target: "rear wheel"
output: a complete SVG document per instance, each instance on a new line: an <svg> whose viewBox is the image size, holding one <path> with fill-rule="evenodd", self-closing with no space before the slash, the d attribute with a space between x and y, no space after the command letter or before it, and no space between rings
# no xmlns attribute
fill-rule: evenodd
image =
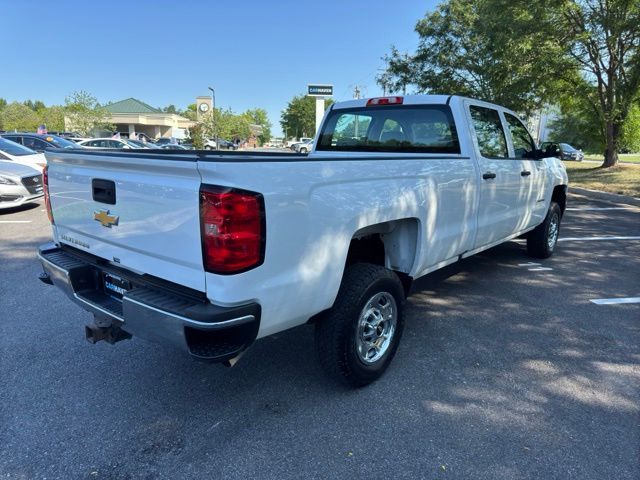
<svg viewBox="0 0 640 480"><path fill-rule="evenodd" d="M367 385L380 377L384 372L395 355L402 333L404 324L403 315L404 290L398 277L394 272L377 265L361 263L347 267L335 304L324 316L316 326L315 341L321 365L331 376L356 387Z"/></svg>
<svg viewBox="0 0 640 480"><path fill-rule="evenodd" d="M546 218L542 223L528 234L527 239L527 251L532 257L542 259L550 257L553 253L558 239L560 228L560 224L562 216L562 212L559 206L556 202L551 202Z"/></svg>

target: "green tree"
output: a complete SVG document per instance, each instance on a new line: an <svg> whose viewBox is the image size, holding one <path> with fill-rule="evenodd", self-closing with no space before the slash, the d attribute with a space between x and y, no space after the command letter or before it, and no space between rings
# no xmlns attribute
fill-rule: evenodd
<svg viewBox="0 0 640 480"><path fill-rule="evenodd" d="M68 120L67 129L77 131L83 135L89 135L91 131L97 128L112 130L114 126L109 123L109 112L98 103L97 99L90 94L84 91L78 91L73 93L65 99L65 113Z"/></svg>
<svg viewBox="0 0 640 480"><path fill-rule="evenodd" d="M404 54L393 48L386 57L387 69L377 80L385 88L401 91L411 84L420 93L455 93L493 101L510 107L528 115L546 103L556 103L564 96L582 97L590 104L589 114L603 140L605 161L602 166L607 167L617 164L626 119L640 87L640 2L636 0L541 0L534 2L522 0L445 0L435 11L419 21L416 28L421 40L414 55Z"/></svg>
<svg viewBox="0 0 640 480"><path fill-rule="evenodd" d="M260 145L263 145L271 139L271 129L272 125L268 118L267 110L260 108L254 108L246 111L243 115L248 119L249 123L262 126L262 134L259 135L258 138Z"/></svg>
<svg viewBox="0 0 640 480"><path fill-rule="evenodd" d="M40 124L45 124L48 130L57 131L61 131L65 130L65 111L64 107L58 105L42 108L36 112Z"/></svg>
<svg viewBox="0 0 640 480"><path fill-rule="evenodd" d="M230 140L235 138L246 139L251 135L250 123L244 115L236 115L230 109L222 110L215 108L210 110L208 114L204 115L201 119L200 123L202 127L203 134L208 138L214 138Z"/></svg>
<svg viewBox="0 0 640 480"><path fill-rule="evenodd" d="M195 149L200 150L204 149L204 133L202 124L197 123L189 128L189 137L191 140Z"/></svg>
<svg viewBox="0 0 640 480"><path fill-rule="evenodd" d="M298 138L306 136L311 137L315 135L315 98L302 95L293 97L293 98L282 113L280 121L282 128L288 138ZM325 101L325 110L334 102L330 99Z"/></svg>
<svg viewBox="0 0 640 480"><path fill-rule="evenodd" d="M161 109L160 110L164 112L174 114L178 114L179 112L179 110L172 104L169 105Z"/></svg>
<svg viewBox="0 0 640 480"><path fill-rule="evenodd" d="M6 130L31 131L36 130L39 122L37 114L27 106L21 103L13 102L3 107L1 114L1 120L2 128Z"/></svg>
<svg viewBox="0 0 640 480"><path fill-rule="evenodd" d="M622 153L640 153L640 104L636 103L631 107L627 118L623 126L620 147Z"/></svg>
<svg viewBox="0 0 640 480"><path fill-rule="evenodd" d="M640 2L633 0L568 0L563 3L563 7L558 17L567 27L572 35L562 43L566 46L569 55L592 87L585 98L590 102L597 113L604 133L605 146L603 167L616 166L626 121L640 89Z"/></svg>
<svg viewBox="0 0 640 480"><path fill-rule="evenodd" d="M414 54L402 53L394 47L384 59L387 65L386 71L378 77L378 83L386 90L405 94L408 86L421 93L459 94L502 104L526 114L530 114L552 98L556 91L557 80L553 72L560 70L562 57L558 47L548 40L551 26L539 20L545 18L549 1L543 0L525 5L519 0L450 0L442 3L431 13L417 23L415 29L419 36L419 44Z"/></svg>

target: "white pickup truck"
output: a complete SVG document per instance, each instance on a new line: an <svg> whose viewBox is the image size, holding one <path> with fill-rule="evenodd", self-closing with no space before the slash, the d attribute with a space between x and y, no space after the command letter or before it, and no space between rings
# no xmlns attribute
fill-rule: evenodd
<svg viewBox="0 0 640 480"><path fill-rule="evenodd" d="M413 279L518 236L526 235L528 253L540 259L553 254L567 197L567 176L563 164L549 152L540 151L515 113L495 105L456 96L405 96L354 100L335 104L327 111L311 154L302 156L283 153L216 152L59 150L47 152L48 167L44 175L45 198L53 229L53 242L39 247L43 282L57 285L96 318L85 330L91 343L103 339L113 343L133 335L178 346L198 358L232 364L257 339L306 323L314 323L319 361L328 372L354 386L369 384L384 372L396 352L403 329L403 302Z"/></svg>

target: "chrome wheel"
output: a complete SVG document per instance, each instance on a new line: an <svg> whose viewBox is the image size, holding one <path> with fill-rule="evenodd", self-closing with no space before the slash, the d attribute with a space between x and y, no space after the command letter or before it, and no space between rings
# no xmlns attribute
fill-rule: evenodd
<svg viewBox="0 0 640 480"><path fill-rule="evenodd" d="M559 230L559 223L560 219L557 213L554 213L550 220L549 224L547 240L547 245L550 251L553 250L557 241Z"/></svg>
<svg viewBox="0 0 640 480"><path fill-rule="evenodd" d="M384 356L392 342L396 329L398 318L398 310L394 296L387 292L379 292L369 299L360 313L356 338L356 348L359 359L367 364L372 364Z"/></svg>

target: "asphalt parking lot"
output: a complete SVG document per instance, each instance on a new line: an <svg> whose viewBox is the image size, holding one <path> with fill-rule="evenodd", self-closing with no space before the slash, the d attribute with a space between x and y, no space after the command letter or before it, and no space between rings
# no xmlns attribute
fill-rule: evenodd
<svg viewBox="0 0 640 480"><path fill-rule="evenodd" d="M640 304L595 304L592 300L640 296L640 209L572 195L555 256L543 261L527 258L522 242L510 242L418 281L408 302L406 331L395 361L381 381L361 390L346 390L324 377L315 359L312 327L302 327L259 341L233 369L193 361L168 348L135 339L114 345L85 343L83 327L91 318L56 289L39 283L35 247L48 240L50 233L42 203L0 214L0 479L261 478L556 479L640 479Z"/></svg>

